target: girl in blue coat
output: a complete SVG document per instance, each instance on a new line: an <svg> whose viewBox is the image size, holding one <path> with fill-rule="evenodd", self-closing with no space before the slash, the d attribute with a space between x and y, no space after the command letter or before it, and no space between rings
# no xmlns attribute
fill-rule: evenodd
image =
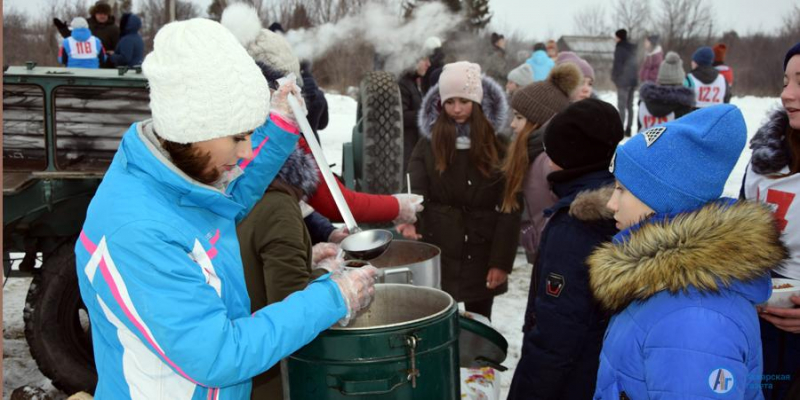
<svg viewBox="0 0 800 400"><path fill-rule="evenodd" d="M617 180L615 191L608 204L621 231L612 242L595 251L588 260L591 287L596 298L608 310L614 313L604 339L594 399L761 399L762 352L756 305L765 302L772 292L768 270L788 257L769 209L756 203L720 199L725 182L737 161L746 141L746 128L741 112L732 105L720 105L696 111L681 118L647 130L618 147L611 169Z"/></svg>
<svg viewBox="0 0 800 400"><path fill-rule="evenodd" d="M87 217L75 249L80 290L92 323L92 337L98 377L95 399L249 399L251 390L250 379L301 347L338 320L347 320L370 302L374 267L322 277L283 301L251 313L235 226L259 199L297 143L298 134L286 97L300 91L289 82L271 96L259 68L228 30L211 20L196 19L166 24L155 37L154 48L141 66L149 82L152 119L133 124L125 135L116 154L89 207Z"/></svg>

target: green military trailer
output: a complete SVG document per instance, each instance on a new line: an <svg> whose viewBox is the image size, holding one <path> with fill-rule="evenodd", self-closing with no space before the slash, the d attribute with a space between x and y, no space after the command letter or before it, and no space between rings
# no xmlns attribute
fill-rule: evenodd
<svg viewBox="0 0 800 400"><path fill-rule="evenodd" d="M133 122L149 118L149 98L146 80L139 70L98 70L37 67L30 62L27 67L10 67L3 72L3 243L4 269L8 277L13 261L19 261L17 275L33 275L24 310L25 334L32 354L42 372L59 388L68 393L84 390L93 392L97 380L92 350L88 316L79 294L74 253L74 245L84 221L88 205L115 153L122 135ZM25 254L20 260L11 259L14 254ZM42 267L35 268L38 253Z"/></svg>

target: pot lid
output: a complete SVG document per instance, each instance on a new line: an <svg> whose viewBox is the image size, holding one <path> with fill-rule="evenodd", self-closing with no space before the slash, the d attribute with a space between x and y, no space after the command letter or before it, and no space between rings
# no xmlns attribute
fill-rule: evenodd
<svg viewBox="0 0 800 400"><path fill-rule="evenodd" d="M504 372L507 368L501 365L507 356L508 344L503 335L489 325L487 319L485 323L480 321L463 315L459 315L460 332L459 339L460 367L467 368L476 368L488 366Z"/></svg>

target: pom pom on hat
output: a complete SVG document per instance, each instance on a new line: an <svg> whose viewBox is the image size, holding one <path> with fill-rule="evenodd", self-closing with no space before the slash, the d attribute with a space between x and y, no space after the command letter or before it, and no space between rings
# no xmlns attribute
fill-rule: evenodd
<svg viewBox="0 0 800 400"><path fill-rule="evenodd" d="M143 73L147 77L150 90L150 107L156 134L165 139L178 143L193 143L252 131L264 124L268 116L270 96L267 83L257 65L229 30L218 23L207 19L198 18L189 20L173 22L163 26L155 35L153 51L147 55L142 65Z"/></svg>
<svg viewBox="0 0 800 400"><path fill-rule="evenodd" d="M677 53L670 51L666 55L659 68L656 83L660 85L682 85L686 75L682 65L682 61Z"/></svg>
<svg viewBox="0 0 800 400"><path fill-rule="evenodd" d="M483 90L481 78L481 70L478 64L462 61L445 65L439 79L439 91L442 104L449 99L457 97L463 98L481 104L483 99Z"/></svg>
<svg viewBox="0 0 800 400"><path fill-rule="evenodd" d="M654 127L634 136L628 141L617 148L615 158L610 169L621 183L636 197L658 213L669 213L693 210L721 197L726 182L739 158L747 140L747 130L741 111L735 106L726 104L698 109L680 118Z"/></svg>
<svg viewBox="0 0 800 400"><path fill-rule="evenodd" d="M255 61L259 61L278 71L283 72L285 76L293 72L298 80L298 85L302 85L299 60L294 54L289 43L282 35L261 27L261 23L256 11L252 6L244 3L233 3L223 11L221 23L233 33Z"/></svg>
<svg viewBox="0 0 800 400"><path fill-rule="evenodd" d="M583 78L580 71L574 63L565 63L556 66L552 69L546 80L533 83L516 91L511 100L511 107L522 115L529 121L539 126L543 125L557 113L569 106L569 94L579 87Z"/></svg>

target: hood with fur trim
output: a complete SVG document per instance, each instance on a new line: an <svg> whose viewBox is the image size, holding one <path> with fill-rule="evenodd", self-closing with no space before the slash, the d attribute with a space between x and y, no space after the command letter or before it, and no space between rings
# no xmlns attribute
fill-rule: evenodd
<svg viewBox="0 0 800 400"><path fill-rule="evenodd" d="M614 220L613 212L606 205L613 194L614 188L613 184L597 189L580 192L570 204L569 215L579 220L586 222L605 220Z"/></svg>
<svg viewBox="0 0 800 400"><path fill-rule="evenodd" d="M316 162L310 153L306 153L302 147L297 146L283 165L278 174L278 178L290 185L300 189L307 198L311 197L316 191L319 181L319 176Z"/></svg>
<svg viewBox="0 0 800 400"><path fill-rule="evenodd" d="M740 201L730 205L711 203L696 211L679 215L668 221L647 221L626 240L620 243L607 243L595 251L587 260L589 267L589 282L595 297L605 308L613 312L621 310L634 301L643 301L664 290L674 293L686 291L692 286L701 292L714 292L760 278L768 271L788 258L788 251L781 241L771 210L765 205L752 202Z"/></svg>
<svg viewBox="0 0 800 400"><path fill-rule="evenodd" d="M640 89L640 97L646 105L648 110L656 117L663 117L674 111L675 109L683 106L688 107L695 107L695 95L692 89L682 86L659 85L652 82L645 82Z"/></svg>
<svg viewBox="0 0 800 400"><path fill-rule="evenodd" d="M661 220L645 222L623 242L603 244L587 260L590 270L590 285L595 297L605 309L615 312L627 307L631 302L645 300L664 290L674 293L688 290L692 287L701 292L713 292L742 285L741 283L759 279L769 270L788 258L788 251L782 243L770 209L765 205L752 202L740 201L731 205L711 203L696 211L679 215L668 221Z"/></svg>
<svg viewBox="0 0 800 400"><path fill-rule="evenodd" d="M785 136L789 125L788 115L785 108L781 107L772 111L768 116L766 123L761 126L750 142L750 148L753 150L751 160L752 167L755 172L762 175L778 173L791 162L791 151L788 146Z"/></svg>
<svg viewBox="0 0 800 400"><path fill-rule="evenodd" d="M491 78L484 75L482 78L482 86L484 95L481 106L484 114L494 129L496 134L505 124L509 110L507 99L503 88L495 81ZM431 139L432 131L432 127L442 111L443 107L440 101L439 88L438 84L431 88L423 99L418 118L418 125L422 136L429 140Z"/></svg>

